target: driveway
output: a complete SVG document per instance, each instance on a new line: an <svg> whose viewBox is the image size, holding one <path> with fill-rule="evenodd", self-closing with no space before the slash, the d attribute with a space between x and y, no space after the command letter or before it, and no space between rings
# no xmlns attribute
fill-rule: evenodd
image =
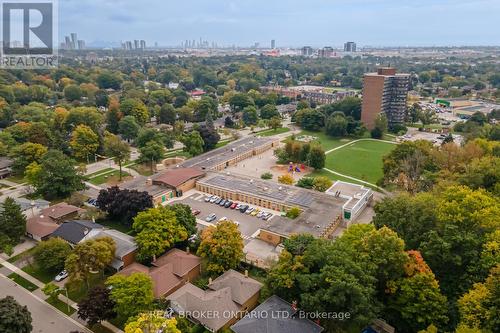
<svg viewBox="0 0 500 333"><path fill-rule="evenodd" d="M74 331L89 333L92 332L71 318L66 316L49 305L45 302L22 287L18 285L2 275L0 275L0 298L3 298L9 295L15 298L17 302L28 307L32 317L33 333L66 333Z"/></svg>

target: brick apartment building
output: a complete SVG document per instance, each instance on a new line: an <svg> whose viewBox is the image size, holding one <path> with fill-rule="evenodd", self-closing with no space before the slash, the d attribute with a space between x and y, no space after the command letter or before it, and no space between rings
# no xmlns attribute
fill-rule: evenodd
<svg viewBox="0 0 500 333"><path fill-rule="evenodd" d="M363 84L363 96L361 120L368 129L373 129L377 116L382 113L385 113L390 127L399 124L403 124L405 120L407 112L407 95L409 87L409 74L397 74L394 68L378 68L377 73L369 73L365 74Z"/></svg>

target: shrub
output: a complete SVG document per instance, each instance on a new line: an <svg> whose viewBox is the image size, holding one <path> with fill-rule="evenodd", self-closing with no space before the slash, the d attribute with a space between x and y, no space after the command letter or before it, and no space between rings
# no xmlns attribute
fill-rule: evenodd
<svg viewBox="0 0 500 333"><path fill-rule="evenodd" d="M305 177L300 178L297 183L296 186L304 188L311 189L313 188L315 178L313 177L309 177L305 176Z"/></svg>
<svg viewBox="0 0 500 333"><path fill-rule="evenodd" d="M268 172L266 172L261 175L261 179L263 179L268 180L273 178L273 177L272 173Z"/></svg>
<svg viewBox="0 0 500 333"><path fill-rule="evenodd" d="M294 219L298 217L299 216L301 212L300 208L296 207L291 207L286 213L286 217L291 218L289 219Z"/></svg>
<svg viewBox="0 0 500 333"><path fill-rule="evenodd" d="M283 175L278 177L278 182L284 184L289 185L293 185L294 181L294 179L291 175L287 174L285 174Z"/></svg>
<svg viewBox="0 0 500 333"><path fill-rule="evenodd" d="M313 189L317 191L324 192L329 188L331 187L333 183L328 177L323 176L319 176L315 178L314 177L313 185Z"/></svg>

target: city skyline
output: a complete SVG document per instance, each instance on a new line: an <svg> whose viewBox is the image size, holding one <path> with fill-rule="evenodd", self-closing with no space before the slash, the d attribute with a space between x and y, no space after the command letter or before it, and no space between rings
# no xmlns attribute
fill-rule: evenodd
<svg viewBox="0 0 500 333"><path fill-rule="evenodd" d="M341 47L347 41L354 41L361 46L445 46L500 45L500 38L493 25L496 15L500 10L500 2L492 0L440 0L436 1L424 0L417 3L405 4L392 0L348 1L342 0L329 3L319 0L312 0L306 4L298 0L267 2L257 0L250 3L239 1L218 1L207 3L200 0L194 0L188 3L165 3L158 0L150 0L147 6L130 0L123 0L118 7L115 2L91 0L84 3L69 0L59 2L60 38L75 30L89 45L115 43L126 40L143 39L151 46L156 42L161 46L178 46L185 40L200 39L226 46L249 46L258 43L267 47L274 38L278 47L299 47L305 45L316 47L328 46Z"/></svg>

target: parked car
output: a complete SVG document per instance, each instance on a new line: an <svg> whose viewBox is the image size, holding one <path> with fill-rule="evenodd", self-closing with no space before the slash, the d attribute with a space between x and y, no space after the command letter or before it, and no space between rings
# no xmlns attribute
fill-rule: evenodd
<svg viewBox="0 0 500 333"><path fill-rule="evenodd" d="M192 214L195 215L195 216L200 214L201 212L198 210L192 210Z"/></svg>
<svg viewBox="0 0 500 333"><path fill-rule="evenodd" d="M240 212L243 213L247 212L245 211L250 207L247 205L242 205L240 208Z"/></svg>
<svg viewBox="0 0 500 333"><path fill-rule="evenodd" d="M235 202L234 201L230 207L230 209L238 209L237 206L238 208L239 204Z"/></svg>
<svg viewBox="0 0 500 333"><path fill-rule="evenodd" d="M224 207L226 208L230 208L228 207L232 206L233 202L228 200L225 204Z"/></svg>
<svg viewBox="0 0 500 333"><path fill-rule="evenodd" d="M188 241L192 243L196 241L198 239L198 235L196 234L192 234L188 239Z"/></svg>
<svg viewBox="0 0 500 333"><path fill-rule="evenodd" d="M210 198L210 203L215 203L215 201L220 197L216 196L212 196L211 200Z"/></svg>
<svg viewBox="0 0 500 333"><path fill-rule="evenodd" d="M210 222L214 221L217 217L216 214L212 213L213 214L208 215L205 220L206 222Z"/></svg>
<svg viewBox="0 0 500 333"><path fill-rule="evenodd" d="M238 203L235 208L235 209L240 210L244 205L240 203Z"/></svg>
<svg viewBox="0 0 500 333"><path fill-rule="evenodd" d="M252 207L248 207L250 208L246 209L245 213L247 214L251 214L254 210L256 208Z"/></svg>
<svg viewBox="0 0 500 333"><path fill-rule="evenodd" d="M217 204L218 204L224 199L220 198L217 198L219 199L216 199L214 203Z"/></svg>
<svg viewBox="0 0 500 333"><path fill-rule="evenodd" d="M59 282L63 280L68 277L68 272L65 270L64 270L61 272L57 275L56 274L55 281L58 282Z"/></svg>
<svg viewBox="0 0 500 333"><path fill-rule="evenodd" d="M253 210L250 214L251 216L255 216L261 211L257 208Z"/></svg>
<svg viewBox="0 0 500 333"><path fill-rule="evenodd" d="M263 211L260 211L256 216L257 218L261 218L264 214L267 214Z"/></svg>
<svg viewBox="0 0 500 333"><path fill-rule="evenodd" d="M227 220L227 217L223 216L225 217L221 217L218 222L222 222Z"/></svg>
<svg viewBox="0 0 500 333"><path fill-rule="evenodd" d="M267 221L268 220L272 217L273 217L273 214L272 213L268 213L270 214L266 215L266 217L262 218Z"/></svg>
<svg viewBox="0 0 500 333"><path fill-rule="evenodd" d="M213 195L211 195L206 197L205 197L204 201L207 202L208 202L212 199Z"/></svg>

